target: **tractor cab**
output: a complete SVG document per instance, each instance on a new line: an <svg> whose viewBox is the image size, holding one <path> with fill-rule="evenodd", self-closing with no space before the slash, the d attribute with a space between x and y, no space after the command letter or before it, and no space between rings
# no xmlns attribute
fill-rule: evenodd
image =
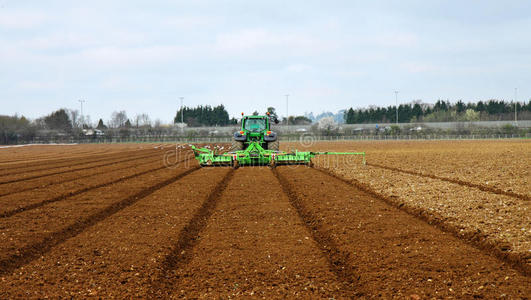
<svg viewBox="0 0 531 300"><path fill-rule="evenodd" d="M252 117L246 117L242 120L243 124L242 125L243 129L252 134L259 133L261 133L267 130L269 130L269 124L268 119L260 116L256 117L254 116Z"/></svg>
<svg viewBox="0 0 531 300"><path fill-rule="evenodd" d="M241 126L240 130L234 133L231 151L243 150L247 148L250 142L258 142L263 149L278 150L279 146L276 132L271 131L270 127L271 121L278 123L278 119L272 119L268 113L265 115L254 115L244 116L242 113Z"/></svg>

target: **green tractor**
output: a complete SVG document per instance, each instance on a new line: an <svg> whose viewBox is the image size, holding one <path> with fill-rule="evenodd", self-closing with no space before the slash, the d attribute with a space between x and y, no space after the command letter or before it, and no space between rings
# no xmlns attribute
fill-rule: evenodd
<svg viewBox="0 0 531 300"><path fill-rule="evenodd" d="M206 148L198 148L191 146L195 157L202 167L211 166L231 166L235 168L242 166L261 166L266 165L273 168L279 165L301 165L312 166L312 158L317 155L362 155L365 164L365 152L332 152L286 151L280 151L278 135L270 129L271 121L278 124L278 120L270 117L269 113L261 116L256 115L246 116L242 113L241 130L234 133L230 151L225 153L219 153Z"/></svg>
<svg viewBox="0 0 531 300"><path fill-rule="evenodd" d="M276 131L271 131L271 121L278 125L278 119L270 117L269 113L264 116L255 115L245 116L244 117L242 112L241 128L240 131L234 132L233 139L230 151L233 152L247 149L252 141L253 142L257 143L265 150L272 150L279 151L279 142Z"/></svg>

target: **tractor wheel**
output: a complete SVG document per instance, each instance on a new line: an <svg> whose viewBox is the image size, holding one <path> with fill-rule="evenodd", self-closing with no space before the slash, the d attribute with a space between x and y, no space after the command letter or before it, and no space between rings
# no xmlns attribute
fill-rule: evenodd
<svg viewBox="0 0 531 300"><path fill-rule="evenodd" d="M244 143L239 141L234 141L233 139L231 146L230 152L234 152L236 151L243 150L244 146Z"/></svg>
<svg viewBox="0 0 531 300"><path fill-rule="evenodd" d="M266 149L270 150L279 151L279 140L277 140L273 142L269 142L267 145L268 148Z"/></svg>

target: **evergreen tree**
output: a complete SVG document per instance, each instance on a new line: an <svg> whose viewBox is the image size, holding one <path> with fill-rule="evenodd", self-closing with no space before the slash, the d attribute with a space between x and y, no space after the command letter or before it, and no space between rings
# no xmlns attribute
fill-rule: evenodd
<svg viewBox="0 0 531 300"><path fill-rule="evenodd" d="M107 126L105 126L102 119L100 118L98 122L98 124L96 128L97 129L102 130L107 128Z"/></svg>
<svg viewBox="0 0 531 300"><path fill-rule="evenodd" d="M178 110L174 119L174 123L181 123L181 112L182 110L184 122L189 126L221 126L228 125L230 122L228 113L223 105L220 105L213 108L210 106L200 106L193 108L184 107Z"/></svg>
<svg viewBox="0 0 531 300"><path fill-rule="evenodd" d="M421 107L419 103L417 103L413 106L412 111L412 116L416 118L418 120L420 119L423 113L422 107Z"/></svg>
<svg viewBox="0 0 531 300"><path fill-rule="evenodd" d="M461 113L465 111L466 109L466 107L464 103L460 100L456 103L455 108L456 106L456 111L457 113Z"/></svg>
<svg viewBox="0 0 531 300"><path fill-rule="evenodd" d="M345 122L348 124L354 124L355 122L355 113L353 109L354 108L351 108L347 110L345 114Z"/></svg>
<svg viewBox="0 0 531 300"><path fill-rule="evenodd" d="M483 102L481 101L479 101L476 106L476 110L479 112L482 112L486 110L486 108Z"/></svg>
<svg viewBox="0 0 531 300"><path fill-rule="evenodd" d="M463 120L463 116L466 112L469 116L490 116L494 116L498 119L507 118L506 114L514 113L514 103L501 100L492 99L486 102L480 101L476 103L469 103L465 104L461 99L454 104L448 101L438 100L431 108L429 105L417 103L413 104L402 104L398 106L399 116L399 122L410 122L413 120L420 121L424 120L431 121L454 121ZM377 123L381 122L388 123L394 123L396 119L396 107L392 106L384 107L377 107L371 106L367 108L356 109L350 108L344 112L344 119L347 124L368 123ZM518 112L531 111L531 100L527 103L518 103L517 108ZM474 114L475 111L480 114ZM475 120L480 117L474 117Z"/></svg>

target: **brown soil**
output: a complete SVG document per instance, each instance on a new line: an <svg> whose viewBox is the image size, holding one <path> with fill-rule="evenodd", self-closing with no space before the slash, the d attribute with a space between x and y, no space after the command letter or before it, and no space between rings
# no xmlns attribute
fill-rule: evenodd
<svg viewBox="0 0 531 300"><path fill-rule="evenodd" d="M42 187L45 185L58 182L72 178L83 178L92 174L133 163L133 165L143 161L144 158L148 159L151 158L150 161L161 161L162 152L159 151L153 152L138 154L133 154L125 156L121 154L117 157L109 158L105 162L91 163L84 164L82 167L70 168L66 168L62 170L57 170L52 166L53 170L39 171L30 171L14 176L10 176L0 183L3 188L1 195L6 195L15 192L19 192L24 189L37 186Z"/></svg>
<svg viewBox="0 0 531 300"><path fill-rule="evenodd" d="M531 293L530 278L492 255L397 208L378 197L364 192L355 186L318 170L304 167L280 167L273 171L265 167L232 169L222 168L198 168L185 147L167 146L164 151L150 150L131 153L129 161L118 154L124 145L99 145L107 151L105 165L86 159L86 169L8 183L0 186L10 190L0 193L0 257L0 298L86 297L116 297L231 298L235 297L284 298L289 297L324 298L382 297L441 298L527 298ZM63 156L64 161L41 161L47 167L75 161L74 157L103 149L91 145L86 148L73 145L72 156L53 153L64 146L46 148L49 153L26 149L13 155L19 159L30 154L46 157ZM167 167L168 154L181 163ZM2 153L0 159L9 159L9 155ZM155 145L143 145L152 150Z"/></svg>
<svg viewBox="0 0 531 300"><path fill-rule="evenodd" d="M529 184L524 184L531 180L526 162L531 163L531 152L528 141L467 141L463 142L447 141L428 142L422 141L410 142L379 142L369 143L345 142L318 143L309 148L323 150L366 150L361 147L367 147L367 165L363 165L360 158L333 156L316 157L315 164L372 192L407 211L420 216L432 223L438 223L440 227L481 247L487 248L496 255L516 263L527 273L531 272L531 206ZM497 177L503 185L493 186L479 183L484 179ZM475 164L475 172L471 174L471 170ZM510 161L505 159L509 152ZM506 173L507 168L513 173ZM505 165L501 168L500 161Z"/></svg>
<svg viewBox="0 0 531 300"><path fill-rule="evenodd" d="M531 163L531 140L515 140L439 141L381 141L359 142L323 142L304 145L297 143L287 143L284 147L302 150L339 151L366 151L369 165L391 167L402 170L436 177L492 190L500 190L530 198L531 194L531 171L529 167Z"/></svg>
<svg viewBox="0 0 531 300"><path fill-rule="evenodd" d="M510 295L514 297L527 297L531 291L531 280L498 260L444 232L340 180L313 169L299 168L293 170L279 169L280 178L295 201L299 203L301 212L319 235L327 236L336 243L337 251L341 252L346 259L341 261L353 265L358 276L359 291L366 295L382 297L419 295L423 298L460 297L482 297L495 298Z"/></svg>
<svg viewBox="0 0 531 300"><path fill-rule="evenodd" d="M156 285L156 295L193 298L202 297L210 298L247 297L251 296L268 298L277 297L332 297L354 295L353 287L348 282L343 285L343 278L338 279L326 256L322 254L320 245L313 239L270 170L259 166L258 168L244 168L237 170L221 195L215 199L210 211L202 216L209 219L208 223L201 225L196 237L191 238L193 247L177 247L172 253L173 257L165 260L170 262L163 271L162 285ZM190 257L185 256L191 250Z"/></svg>
<svg viewBox="0 0 531 300"><path fill-rule="evenodd" d="M74 170L81 170L92 167L103 166L113 161L142 155L146 156L149 154L160 152L153 149L147 150L138 150L107 154L90 156L90 155L80 158L76 157L63 159L58 161L57 160L42 162L34 162L30 164L25 164L25 166L12 166L9 168L4 168L0 174L0 184L15 182L18 180L34 178L49 174L53 175L71 171Z"/></svg>
<svg viewBox="0 0 531 300"><path fill-rule="evenodd" d="M107 155L138 151L141 150L160 149L164 147L169 147L169 145L141 145L129 144L107 145L88 144L86 145L77 145L55 146L51 145L41 146L31 146L20 148L6 148L0 149L0 165L2 170L7 170L20 169L37 165L77 160L86 158L93 159Z"/></svg>

